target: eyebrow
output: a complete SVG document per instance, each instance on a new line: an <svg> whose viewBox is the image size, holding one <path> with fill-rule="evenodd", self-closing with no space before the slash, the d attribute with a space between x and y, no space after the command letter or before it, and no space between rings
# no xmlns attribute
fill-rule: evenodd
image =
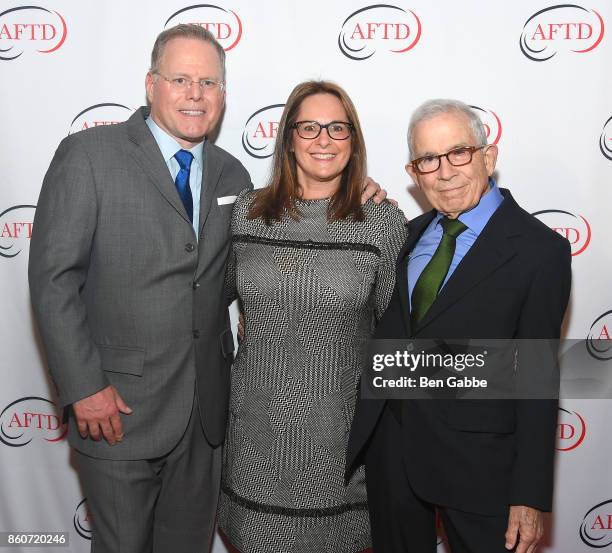
<svg viewBox="0 0 612 553"><path fill-rule="evenodd" d="M171 71L171 76L175 78L182 78L191 79L191 77L189 74L182 72L178 72L172 73ZM214 77L205 76L204 77L200 77L196 80L202 81L200 80L221 80Z"/></svg>
<svg viewBox="0 0 612 553"><path fill-rule="evenodd" d="M460 148L467 147L470 145L464 142L462 142L454 145L444 152L442 153L447 153L455 149ZM441 153L439 153L428 151L418 156L419 158L422 157L433 156L444 155Z"/></svg>

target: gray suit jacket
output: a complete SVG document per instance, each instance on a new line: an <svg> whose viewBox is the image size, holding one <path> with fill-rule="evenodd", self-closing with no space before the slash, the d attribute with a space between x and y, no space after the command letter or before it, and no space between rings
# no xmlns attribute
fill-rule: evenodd
<svg viewBox="0 0 612 553"><path fill-rule="evenodd" d="M61 404L66 406L113 384L134 413L121 416L126 436L121 444L111 447L105 442L80 438L70 409L69 443L82 452L98 458L119 459L151 458L165 454L177 443L186 428L196 390L204 432L212 446L222 442L226 425L230 370L234 350L223 284L230 243L230 221L233 204L219 205L217 198L236 195L245 188L252 188L249 175L238 160L207 141L205 147L198 241L159 149L145 122L146 108L141 108L125 123L83 131L62 140L44 180L35 217L30 252L29 277L33 307L47 355L49 369L57 388Z"/></svg>

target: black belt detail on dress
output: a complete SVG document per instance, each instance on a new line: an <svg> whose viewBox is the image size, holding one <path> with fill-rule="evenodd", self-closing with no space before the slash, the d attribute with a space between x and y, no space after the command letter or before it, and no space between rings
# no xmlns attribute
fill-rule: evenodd
<svg viewBox="0 0 612 553"><path fill-rule="evenodd" d="M327 250L339 250L362 251L367 251L375 254L380 258L381 252L379 248L371 244L350 242L315 242L310 240L305 241L273 239L247 234L239 234L232 237L234 242L263 244L264 245L293 248L302 249Z"/></svg>
<svg viewBox="0 0 612 553"><path fill-rule="evenodd" d="M323 508L290 508L265 504L247 499L240 496L226 485L222 485L221 490L227 495L230 500L244 508L254 511L269 514L297 517L321 517L339 515L350 511L367 510L367 502L346 503L341 505Z"/></svg>

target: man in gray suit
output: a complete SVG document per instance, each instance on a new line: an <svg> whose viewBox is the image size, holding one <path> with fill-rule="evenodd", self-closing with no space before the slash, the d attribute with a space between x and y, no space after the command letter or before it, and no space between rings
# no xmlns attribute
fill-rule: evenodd
<svg viewBox="0 0 612 553"><path fill-rule="evenodd" d="M205 139L220 119L225 97L225 53L209 32L197 26L179 25L158 35L145 85L150 108L140 108L127 122L113 126L95 128L69 136L61 142L45 178L38 205L31 244L29 276L33 306L61 404L69 407L69 438L94 522L93 553L195 552L207 550L212 537L220 475L220 449L225 430L230 369L234 349L223 285L230 240L229 228L232 203L241 190L252 187L248 173L239 161Z"/></svg>

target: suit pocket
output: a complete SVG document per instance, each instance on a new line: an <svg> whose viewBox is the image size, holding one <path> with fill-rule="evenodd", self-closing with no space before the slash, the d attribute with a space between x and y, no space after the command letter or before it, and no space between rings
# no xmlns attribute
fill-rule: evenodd
<svg viewBox="0 0 612 553"><path fill-rule="evenodd" d="M233 360L234 344L233 336L231 329L228 328L220 334L220 338L221 350L224 357L229 358Z"/></svg>
<svg viewBox="0 0 612 553"><path fill-rule="evenodd" d="M220 215L224 221L230 222L234 206L234 204L219 204L216 206Z"/></svg>
<svg viewBox="0 0 612 553"><path fill-rule="evenodd" d="M516 425L514 402L508 401L508 405L502 405L495 402L491 403L490 400L457 400L450 409L448 423L450 427L456 430L470 432L502 433L510 433L514 432Z"/></svg>
<svg viewBox="0 0 612 553"><path fill-rule="evenodd" d="M112 346L97 344L98 350L100 354L103 370L109 372L127 374L137 376L142 376L143 372L145 353L145 349L140 349Z"/></svg>

